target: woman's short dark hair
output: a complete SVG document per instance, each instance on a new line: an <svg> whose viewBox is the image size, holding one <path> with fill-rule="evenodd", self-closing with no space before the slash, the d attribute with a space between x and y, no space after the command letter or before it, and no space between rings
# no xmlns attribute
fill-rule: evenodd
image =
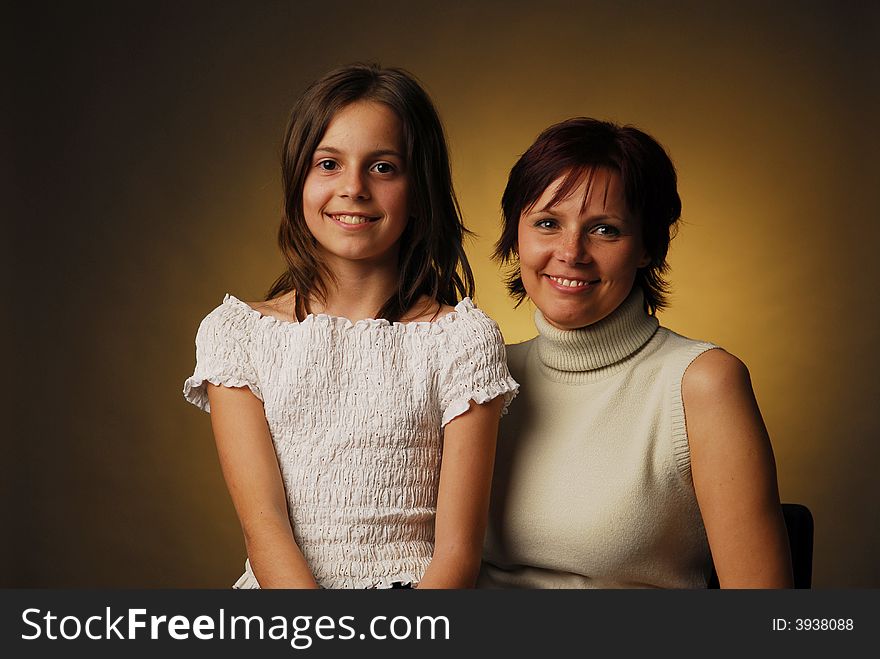
<svg viewBox="0 0 880 659"><path fill-rule="evenodd" d="M440 119L431 99L414 77L405 70L358 63L332 70L308 87L294 107L286 130L282 152L282 180L285 204L277 239L288 267L269 288L267 300L291 291L296 291L295 314L301 319L308 311L308 300L312 295L323 300L333 275L320 260L314 239L306 224L303 212L302 193L314 152L333 117L343 108L358 101L372 101L386 105L400 117L404 134L406 166L410 176L411 217L401 237L398 265L399 273L397 288L377 313L377 317L397 321L423 295L441 304L454 305L463 297L473 296L474 280L463 246L463 238L470 233L464 226L453 187L446 139Z"/></svg>
<svg viewBox="0 0 880 659"><path fill-rule="evenodd" d="M677 178L674 166L664 149L655 139L637 128L589 118L580 117L567 120L547 128L513 166L502 198L503 230L493 254L503 264L510 264L512 268L507 279L508 292L521 304L527 295L522 282L518 258L518 228L521 214L531 208L550 184L561 177L565 177L550 204L554 204L571 195L583 180L590 181L596 169L606 168L620 175L627 209L640 219L644 245L650 258L648 265L638 270L634 283L643 289L646 311L651 314L666 306L669 287L663 275L669 270L666 259L669 245L681 214L681 202L677 190Z"/></svg>

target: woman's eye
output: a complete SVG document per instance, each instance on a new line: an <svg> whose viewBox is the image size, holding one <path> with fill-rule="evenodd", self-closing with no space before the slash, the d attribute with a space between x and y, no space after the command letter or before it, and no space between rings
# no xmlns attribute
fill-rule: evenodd
<svg viewBox="0 0 880 659"><path fill-rule="evenodd" d="M317 167L325 171L334 171L337 167L337 163L334 161L329 159L325 159L318 162Z"/></svg>
<svg viewBox="0 0 880 659"><path fill-rule="evenodd" d="M545 229L551 229L555 227L557 223L553 219L545 218L546 219L541 219L535 222L534 226L538 228Z"/></svg>
<svg viewBox="0 0 880 659"><path fill-rule="evenodd" d="M376 163L372 169L378 173L383 174L392 173L395 169L393 165L389 163L385 162Z"/></svg>
<svg viewBox="0 0 880 659"><path fill-rule="evenodd" d="M610 237L616 237L620 235L620 231L615 227L607 224L598 225L593 228L593 232L601 236Z"/></svg>

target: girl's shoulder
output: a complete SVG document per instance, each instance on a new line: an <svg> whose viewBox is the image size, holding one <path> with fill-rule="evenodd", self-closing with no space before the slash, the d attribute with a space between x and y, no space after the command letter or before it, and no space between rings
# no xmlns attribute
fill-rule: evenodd
<svg viewBox="0 0 880 659"><path fill-rule="evenodd" d="M288 294L272 300L255 302L246 302L227 292L223 297L222 302L205 317L202 324L219 325L252 325L262 321L294 322L293 299Z"/></svg>
<svg viewBox="0 0 880 659"><path fill-rule="evenodd" d="M285 316L286 310L285 305L274 300L267 302L245 302L228 293L223 296L222 302L208 313L200 323L197 337L203 341L211 341L246 340L259 327L269 324L282 324L291 317Z"/></svg>
<svg viewBox="0 0 880 659"><path fill-rule="evenodd" d="M296 322L295 309L295 292L289 292L270 300L255 302L242 303L262 316L267 316L283 322Z"/></svg>
<svg viewBox="0 0 880 659"><path fill-rule="evenodd" d="M425 295L416 302L404 316L400 322L406 323L413 322L435 322L456 311L456 307L445 305Z"/></svg>
<svg viewBox="0 0 880 659"><path fill-rule="evenodd" d="M302 322L296 319L294 310L295 296L291 293L268 301L245 302L230 294L226 294L221 304L208 314L202 323L202 329L214 333L231 330L235 333L249 333L258 329L271 332L301 328L330 328L334 331L344 333L361 331L452 335L468 334L481 329L493 334L497 329L497 325L467 297L463 299L454 306L442 304L429 298L420 301L399 321L392 322L382 319L365 319L353 322L345 318L318 314L308 314Z"/></svg>
<svg viewBox="0 0 880 659"><path fill-rule="evenodd" d="M469 297L465 297L454 306L443 304L427 297L415 305L405 317L395 324L411 327L427 328L434 327L445 332L466 331L474 326L497 327L493 320L477 307Z"/></svg>
<svg viewBox="0 0 880 659"><path fill-rule="evenodd" d="M439 334L443 335L448 347L468 351L504 351L504 342L500 328L496 322L482 310L474 304L470 298L466 297L436 322L437 327L442 328Z"/></svg>
<svg viewBox="0 0 880 659"><path fill-rule="evenodd" d="M226 294L221 303L212 309L201 321L198 328L196 342L204 346L239 340L248 335L256 320L257 313L246 304L230 294Z"/></svg>

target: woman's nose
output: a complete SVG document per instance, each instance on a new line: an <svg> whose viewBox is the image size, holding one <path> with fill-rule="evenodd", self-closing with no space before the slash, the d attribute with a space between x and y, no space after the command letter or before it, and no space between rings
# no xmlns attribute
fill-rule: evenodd
<svg viewBox="0 0 880 659"><path fill-rule="evenodd" d="M566 232L565 234L560 235L559 240L556 246L555 255L557 259L567 264L573 265L585 263L592 260L590 255L588 241L586 238L579 233Z"/></svg>

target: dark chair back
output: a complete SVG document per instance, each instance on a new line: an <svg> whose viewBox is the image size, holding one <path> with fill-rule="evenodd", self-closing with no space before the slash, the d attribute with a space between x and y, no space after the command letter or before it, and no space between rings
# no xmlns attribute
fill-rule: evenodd
<svg viewBox="0 0 880 659"><path fill-rule="evenodd" d="M802 504L782 503L782 509L788 535L791 553L794 583L794 587L800 589L811 589L813 550L814 526L812 514L808 508ZM717 574L713 566L712 571L708 584L708 588L718 588L719 584Z"/></svg>
<svg viewBox="0 0 880 659"><path fill-rule="evenodd" d="M807 589L811 588L814 532L814 521L810 510L802 504L782 504L783 513L788 533L791 550L794 581L794 588Z"/></svg>

